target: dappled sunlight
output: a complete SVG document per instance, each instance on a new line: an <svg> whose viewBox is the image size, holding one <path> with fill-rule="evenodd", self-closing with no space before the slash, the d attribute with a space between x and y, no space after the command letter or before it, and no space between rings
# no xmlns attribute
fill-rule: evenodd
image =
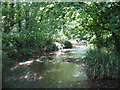
<svg viewBox="0 0 120 90"><path fill-rule="evenodd" d="M78 72L74 74L73 77L79 77L82 73L83 75L83 72L79 73L81 72Z"/></svg>
<svg viewBox="0 0 120 90"><path fill-rule="evenodd" d="M63 49L60 51L73 51L75 49L73 48L69 49Z"/></svg>
<svg viewBox="0 0 120 90"><path fill-rule="evenodd" d="M10 2L1 2L2 8L1 6L2 16L2 22L3 27L1 28L3 35L2 42L2 55L3 65L0 65L3 69L3 88L77 88L84 88L82 87L88 88L93 86L89 84L89 79L93 78L97 80L108 79L119 79L118 74L119 69L120 39L120 31L119 33L120 25L119 12L120 4L119 2L115 2L115 0L107 0L107 2L98 2L102 0L96 2L92 2L81 0L84 2L42 2L36 3L31 1L29 2L22 2L18 3ZM101 85L93 85L96 87L100 87ZM109 86L103 85L105 88Z"/></svg>
<svg viewBox="0 0 120 90"><path fill-rule="evenodd" d="M87 48L87 46L83 45L77 45L74 47L81 48Z"/></svg>
<svg viewBox="0 0 120 90"><path fill-rule="evenodd" d="M14 67L14 69L16 69L13 73L19 72L17 71L21 68L24 70L20 73L18 73L18 76L14 76L10 78L10 76L7 80L6 78L6 81L16 81L17 79L18 83L20 81L25 81L27 83L35 81L43 82L43 84L46 84L46 82L52 83L50 85L54 83L54 82L58 82L58 84L67 83L74 82L79 80L80 81L85 80L87 79L84 71L82 70L80 65L75 64L67 62L62 62L56 63L58 62L53 62L54 60L47 64L48 68L47 68L45 63L41 62L41 60L37 59L34 60L31 60L23 62L20 62L17 66L17 68Z"/></svg>
<svg viewBox="0 0 120 90"><path fill-rule="evenodd" d="M24 65L28 65L26 66L30 65L35 62L41 62L39 63L44 62L39 59L35 59L37 60L31 60L23 62L19 62L16 66L11 68L12 72L15 68L16 70L19 66Z"/></svg>
<svg viewBox="0 0 120 90"><path fill-rule="evenodd" d="M26 74L19 77L19 79L34 80L37 80L44 79L44 77L38 73L28 72Z"/></svg>
<svg viewBox="0 0 120 90"><path fill-rule="evenodd" d="M16 66L10 69L12 71L18 68L19 65L16 65Z"/></svg>
<svg viewBox="0 0 120 90"><path fill-rule="evenodd" d="M21 75L18 77L11 77L10 79L10 76L7 80L7 81L16 80L27 80L29 82L35 80L40 80L45 78L47 77L44 77L38 73L30 72L26 72L25 74Z"/></svg>
<svg viewBox="0 0 120 90"><path fill-rule="evenodd" d="M62 70L48 70L50 71L46 71L49 72L57 72Z"/></svg>
<svg viewBox="0 0 120 90"><path fill-rule="evenodd" d="M44 86L47 83L51 83L50 85L54 84L54 82L58 82L57 83L62 85L62 83L68 83L75 82L79 80L79 81L83 81L87 80L87 76L85 72L84 73L84 69L85 65L82 62L78 56L82 53L82 57L85 50L86 50L86 46L77 46L71 49L63 49L53 52L46 53L46 54L41 56L36 59L29 59L28 61L20 62L15 66L12 68L11 69L12 73L17 73L17 76L12 77L5 80L12 81L10 80L17 81L21 81L21 80L26 82L27 83L35 81L42 82L43 82Z"/></svg>
<svg viewBox="0 0 120 90"><path fill-rule="evenodd" d="M33 60L30 61L20 62L19 65L29 65L33 63Z"/></svg>

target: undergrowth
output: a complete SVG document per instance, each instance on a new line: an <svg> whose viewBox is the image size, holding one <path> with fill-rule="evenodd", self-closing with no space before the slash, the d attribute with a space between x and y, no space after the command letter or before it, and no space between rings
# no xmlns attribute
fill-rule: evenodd
<svg viewBox="0 0 120 90"><path fill-rule="evenodd" d="M100 78L100 77L103 78L112 78L117 79L118 77L118 72L119 66L117 53L116 55L115 51L111 50L113 51L101 50L95 49L91 49L86 52L86 57L84 58L85 62L88 67L87 70L88 76L92 78L97 78L95 77Z"/></svg>

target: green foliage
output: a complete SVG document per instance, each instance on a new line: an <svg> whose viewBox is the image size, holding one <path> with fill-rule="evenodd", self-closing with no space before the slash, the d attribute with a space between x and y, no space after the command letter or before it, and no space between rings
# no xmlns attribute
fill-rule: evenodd
<svg viewBox="0 0 120 90"><path fill-rule="evenodd" d="M58 50L58 47L53 43L50 44L46 46L46 51L51 51Z"/></svg>
<svg viewBox="0 0 120 90"><path fill-rule="evenodd" d="M6 51L11 54L11 56L15 54L16 53L20 53L24 55L32 55L33 52L40 50L40 51L45 50L49 50L47 49L53 50L51 49L55 50L57 48L53 43L51 39L48 40L47 37L43 37L45 36L45 34L40 32L36 32L32 34L19 33L15 33L11 35L12 34L4 34L3 39L3 51Z"/></svg>
<svg viewBox="0 0 120 90"><path fill-rule="evenodd" d="M94 78L97 77L102 77L104 78L109 77L114 78L118 78L118 67L119 69L118 57L112 50L112 52L104 50L101 51L97 49L90 49L88 52L87 50L86 57L84 58L86 62L86 65L88 65L88 69L87 72L88 70L88 75L89 75Z"/></svg>
<svg viewBox="0 0 120 90"><path fill-rule="evenodd" d="M66 40L73 38L77 38L79 37L81 39L85 38L92 43L96 45L98 49L101 49L102 47L115 48L119 55L120 53L120 17L119 12L120 14L119 6L120 8L120 2L98 2L100 3L95 2L91 3L83 2L51 2L42 2L38 3L32 2L18 2L14 3L10 2L3 2L1 3L2 7L2 34L3 32L2 46L3 58L4 64L15 59L11 59L14 57L22 56L32 56L33 53L41 51L48 51L57 50L58 48L54 43L54 42L58 42L65 45L65 48L72 48L72 44L68 41ZM115 67L117 63L117 58L113 53L103 52L93 51L89 51L92 52L87 55L88 60L90 59L89 63L93 63L94 67L99 72L100 70L106 72L105 74L112 70L111 68L115 69L117 71ZM98 64L94 63L98 61L99 62ZM92 70L96 72L94 68ZM105 64L106 68L103 66ZM114 64L113 60L115 60ZM110 69L105 69L108 68Z"/></svg>
<svg viewBox="0 0 120 90"><path fill-rule="evenodd" d="M10 58L7 54L8 54L8 52L6 53L7 52L2 52L2 69L5 70L3 69L7 69L11 66L14 65L14 60Z"/></svg>
<svg viewBox="0 0 120 90"><path fill-rule="evenodd" d="M64 48L72 48L73 47L71 43L68 41L64 41Z"/></svg>

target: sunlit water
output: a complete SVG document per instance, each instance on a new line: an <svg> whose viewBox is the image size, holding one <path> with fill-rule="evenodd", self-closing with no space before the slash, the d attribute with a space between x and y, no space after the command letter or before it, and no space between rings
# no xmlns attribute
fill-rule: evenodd
<svg viewBox="0 0 120 90"><path fill-rule="evenodd" d="M85 53L85 51L89 48L86 46L84 46L80 45L82 46L77 46L71 49L64 49L41 56L39 58L35 59L31 59L27 61L23 62L19 62L13 67L8 71L4 73L6 74L3 81L4 87L15 88L87 88L91 87L89 83L88 82L88 78L86 74L83 65L84 67L84 63L82 63L82 62L78 64L69 62L67 62L68 58L70 60L76 60L76 62L81 60L78 58L83 58Z"/></svg>

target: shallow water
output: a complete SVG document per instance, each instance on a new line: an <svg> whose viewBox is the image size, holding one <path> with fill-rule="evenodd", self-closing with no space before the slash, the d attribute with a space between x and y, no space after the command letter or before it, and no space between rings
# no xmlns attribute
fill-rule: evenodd
<svg viewBox="0 0 120 90"><path fill-rule="evenodd" d="M69 87L73 88L76 84L77 82L81 82L81 87L89 87L89 85L87 85L87 76L85 72L83 67L79 64L79 65L75 63L69 63L66 61L68 57L69 58L73 59L74 58L78 58L82 57L85 52L85 50L88 48L85 46L80 46L70 49L64 49L54 52L52 52L35 59L30 59L27 61L23 62L19 62L13 67L8 71L3 73L5 73L5 74L3 82L4 86L3 84L4 87L17 88L65 88Z"/></svg>
<svg viewBox="0 0 120 90"><path fill-rule="evenodd" d="M82 46L82 45L80 46L75 46L74 48L70 49L63 49L55 52L45 53L44 54L39 56L39 58L32 58L27 61L21 62L16 62L16 65L11 68L8 71L4 72L3 83L3 88L87 88L94 87L92 83L89 80L85 72L85 67L84 63L80 62L81 63L76 64L76 62L80 61L80 58L83 58L85 53L85 51L89 48L86 46Z"/></svg>

